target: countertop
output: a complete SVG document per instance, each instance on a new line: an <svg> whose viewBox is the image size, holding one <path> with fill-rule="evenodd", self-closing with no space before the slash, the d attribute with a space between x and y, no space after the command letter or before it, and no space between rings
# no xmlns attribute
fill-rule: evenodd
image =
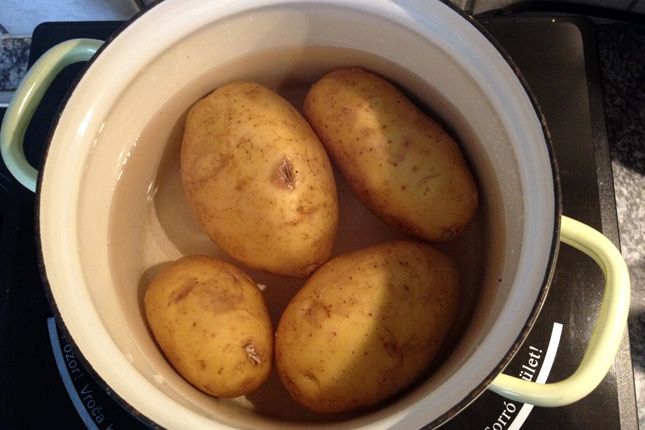
<svg viewBox="0 0 645 430"><path fill-rule="evenodd" d="M604 96L606 121L611 157L622 253L629 266L632 286L632 300L630 309L629 330L640 426L645 430L645 28L623 24L597 25L598 45Z"/></svg>
<svg viewBox="0 0 645 430"><path fill-rule="evenodd" d="M645 429L645 27L627 24L604 24L596 25L604 96L607 129L610 146L622 253L629 266L632 283L632 299L629 323L629 330L640 426ZM0 37L0 92L14 90L26 70L30 38Z"/></svg>

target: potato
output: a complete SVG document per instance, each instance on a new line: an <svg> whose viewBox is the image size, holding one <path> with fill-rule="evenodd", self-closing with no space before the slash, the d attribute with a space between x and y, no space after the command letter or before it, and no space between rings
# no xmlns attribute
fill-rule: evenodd
<svg viewBox="0 0 645 430"><path fill-rule="evenodd" d="M457 312L459 289L456 269L449 257L427 245L414 242L396 241L375 246L334 258L318 269L289 303L279 322L275 343L275 359L279 377L294 399L314 411L329 413L348 411L378 404L406 388L426 371L443 342Z"/></svg>
<svg viewBox="0 0 645 430"><path fill-rule="evenodd" d="M472 219L478 205L478 194L474 180L456 142L435 122L414 105L393 85L376 75L359 68L333 70L314 84L307 95L304 106L304 114L339 167L351 188L363 203L389 225L426 240L443 241L454 239Z"/></svg>
<svg viewBox="0 0 645 430"><path fill-rule="evenodd" d="M243 271L228 263L206 256L189 256L175 261L156 275L147 288L144 299L145 314L153 335L165 356L179 374L201 391L217 397L236 397L252 391L260 386L269 376L272 364L273 344L273 333L270 319L262 296L256 284Z"/></svg>
<svg viewBox="0 0 645 430"><path fill-rule="evenodd" d="M233 82L219 88L193 106L187 116L180 157L182 180L187 197L200 223L214 242L235 259L253 268L259 268L275 274L303 278L328 259L334 242L338 220L338 206L336 188L328 156L316 135L304 119L285 99L258 84L249 82Z"/></svg>

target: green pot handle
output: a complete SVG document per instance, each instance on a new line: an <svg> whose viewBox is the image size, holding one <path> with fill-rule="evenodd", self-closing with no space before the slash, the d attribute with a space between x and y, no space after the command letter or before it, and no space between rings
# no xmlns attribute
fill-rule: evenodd
<svg viewBox="0 0 645 430"><path fill-rule="evenodd" d="M38 171L27 162L22 146L26 129L37 107L51 83L61 70L70 64L89 60L97 51L103 43L103 41L92 39L73 39L61 43L51 48L38 59L26 74L15 93L5 113L0 132L0 146L2 158L10 173L24 186L35 193Z"/></svg>
<svg viewBox="0 0 645 430"><path fill-rule="evenodd" d="M591 257L601 268L605 276L605 288L598 319L583 358L575 372L567 378L558 382L542 384L524 380L504 374L499 374L488 388L510 400L546 407L554 407L568 405L586 396L597 387L612 366L620 345L627 322L630 299L630 283L627 265L616 247L601 233L582 223L564 216L561 223L561 241L578 249Z"/></svg>

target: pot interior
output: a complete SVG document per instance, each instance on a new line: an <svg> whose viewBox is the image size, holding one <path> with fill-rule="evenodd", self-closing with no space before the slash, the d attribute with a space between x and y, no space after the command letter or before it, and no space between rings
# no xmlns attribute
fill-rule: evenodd
<svg viewBox="0 0 645 430"><path fill-rule="evenodd" d="M299 109L311 84L326 72L336 68L359 65L407 85L403 87L412 94L445 107L451 106L419 78L383 58L348 49L311 46L306 48L276 48L246 56L211 71L204 77L187 85L156 113L141 133L136 147L129 156L114 193L110 222L110 263L118 300L138 332L137 345L147 345L154 357L159 358L142 319L144 290L153 276L169 262L186 255L198 254L215 256L243 268L261 287L275 328L288 301L307 280L283 277L248 268L231 258L209 239L195 218L183 190L179 170L179 153L186 111L202 93L202 84L211 83L207 91L232 80L241 79L259 82L281 94ZM480 288L501 276L504 251L503 215L493 218L492 207L499 207L500 192L495 182L488 187L496 191L487 193L477 217L458 241L434 245L450 254L459 266L462 295L459 319L450 337L452 345L460 338L471 317L475 302L480 300ZM340 224L332 256L336 256L395 239L415 240L388 227L360 203L335 168L340 210ZM292 420L323 418L309 413L290 398L274 371L269 382L251 395L231 401L266 415ZM452 106L452 119L458 126L460 140L476 139L475 134ZM192 391L161 359L158 364L176 385ZM280 73L276 73L275 62L289 65ZM157 162L151 163L150 154L156 154ZM483 168L491 170L489 160ZM497 204L490 202L490 196L497 200Z"/></svg>
<svg viewBox="0 0 645 430"><path fill-rule="evenodd" d="M370 424L420 426L442 417L468 396L475 395L515 344L540 295L553 249L555 203L551 165L540 122L527 95L503 57L462 17L441 3L402 7L393 2L315 3L292 3L268 2L266 7L210 2L185 3L167 0L132 24L102 52L78 85L59 121L43 176L41 195L41 227L44 259L52 293L65 324L82 354L111 388L138 411L165 427L204 428L215 422L237 427L302 428L306 425L344 428ZM327 71L346 66L362 66L394 82L457 139L477 179L481 202L477 217L459 240L437 246L453 256L460 269L463 299L458 320L432 372L412 388L381 407L358 415L325 418L309 412L291 400L274 373L264 386L250 395L229 400L211 398L186 383L163 358L145 322L141 300L147 284L160 267L184 255L202 254L220 257L246 270L262 287L275 327L287 302L305 281L274 276L245 268L222 252L200 228L186 200L179 177L179 149L186 112L194 102L222 84L240 79L257 81L277 91L300 109L308 87ZM405 236L384 225L355 198L339 174L335 171L340 205L340 224L333 255ZM167 28L160 40L153 42L144 34L151 24ZM67 268L63 271L59 254L67 255ZM65 241L63 254L57 247Z"/></svg>

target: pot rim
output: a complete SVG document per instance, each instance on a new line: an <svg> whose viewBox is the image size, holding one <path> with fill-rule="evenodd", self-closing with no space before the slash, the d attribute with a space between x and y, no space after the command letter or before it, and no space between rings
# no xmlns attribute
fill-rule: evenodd
<svg viewBox="0 0 645 430"><path fill-rule="evenodd" d="M553 276L559 248L560 220L562 213L561 190L559 173L551 136L544 116L535 96L523 75L508 53L487 29L471 14L460 9L449 0L437 0L463 18L488 40L510 66L530 101L541 126L552 172L554 204L554 226L544 278L534 305L523 327L502 359L483 380L458 403L431 422L427 423L423 428L434 428L443 425L477 399L510 362L523 344L539 315L546 298ZM101 388L124 409L141 422L151 428L163 428L153 420L141 412L111 388L109 384L104 380L85 357L71 335L56 303L46 272L40 226L41 195L43 176L54 134L71 97L82 78L107 47L129 27L147 13L161 4L164 0L157 0L149 7L140 11L131 18L123 22L121 26L105 40L105 42L96 53L83 67L65 95L60 107L52 121L44 151L42 167L39 171L36 190L35 227L38 267L46 296L59 328L63 333L84 367Z"/></svg>
<svg viewBox="0 0 645 430"><path fill-rule="evenodd" d="M107 47L126 29L155 7L161 4L165 0L156 0L150 6L138 12L129 19L124 21L104 42L95 54L84 64L63 98L60 107L52 121L52 125L47 136L47 141L44 149L42 166L38 173L35 197L35 214L34 218L38 268L46 297L56 322L58 329L62 331L68 343L72 348L76 357L98 385L121 407L149 428L162 429L157 423L147 416L141 413L124 398L110 388L109 384L104 380L82 353L71 334L59 310L46 273L40 227L41 194L44 169L46 165L50 148L52 144L54 134L63 112L66 108L71 96L82 78Z"/></svg>
<svg viewBox="0 0 645 430"><path fill-rule="evenodd" d="M523 328L517 336L511 347L500 362L480 384L474 389L460 402L448 411L433 421L429 426L436 427L443 425L477 399L506 367L514 357L525 341L539 315L548 294L554 273L559 249L560 224L562 213L561 183L551 135L544 115L535 95L528 84L523 74L510 55L484 25L477 20L474 15L461 10L449 0L439 0L471 23L492 45L498 51L513 70L527 95L540 121L549 158L551 165L553 181L554 205L554 226L546 273L535 304L530 313Z"/></svg>

